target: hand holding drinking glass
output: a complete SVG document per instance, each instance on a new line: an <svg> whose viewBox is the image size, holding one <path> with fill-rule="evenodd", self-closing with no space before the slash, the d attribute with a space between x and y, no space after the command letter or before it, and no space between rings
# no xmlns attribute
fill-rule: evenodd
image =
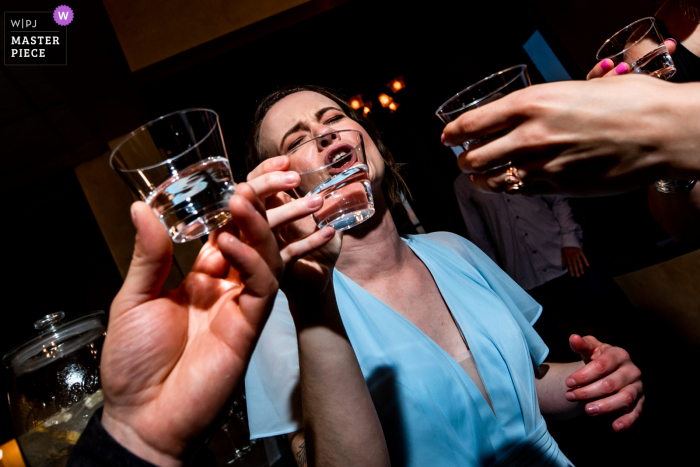
<svg viewBox="0 0 700 467"><path fill-rule="evenodd" d="M511 93L530 86L530 81L526 65L517 65L491 75L464 89L441 105L436 112L436 116L446 124L456 120L466 113L498 100ZM492 174L499 173L508 186L507 192L516 192L524 186L518 175L518 169L509 161L502 165L491 168ZM461 142L462 147L467 151L487 143L504 135L510 131L509 126L489 133L482 134ZM465 157L467 152L459 155L458 160Z"/></svg>
<svg viewBox="0 0 700 467"><path fill-rule="evenodd" d="M330 226L319 229L311 214L319 211L325 203L320 193L297 199L291 197L286 193L299 186L300 178L298 173L290 171L290 158L285 155L266 159L248 174L248 182L265 202L268 220L280 246L282 255L286 265L286 270L280 286L290 300L298 297L305 298L318 295L327 290L332 278L332 273L342 245L342 233L336 231ZM299 251L305 251L306 256L300 255Z"/></svg>
<svg viewBox="0 0 700 467"><path fill-rule="evenodd" d="M102 425L119 443L133 453L157 465L180 465L200 433L214 421L242 378L255 343L274 301L284 266L274 237L264 216L264 209L251 187L242 183L227 207L232 220L227 226L212 233L200 252L190 273L174 291L161 289L172 263L172 242L151 209L142 202L132 204L132 217L137 233L134 256L123 286L112 303L101 365L101 376L105 400Z"/></svg>

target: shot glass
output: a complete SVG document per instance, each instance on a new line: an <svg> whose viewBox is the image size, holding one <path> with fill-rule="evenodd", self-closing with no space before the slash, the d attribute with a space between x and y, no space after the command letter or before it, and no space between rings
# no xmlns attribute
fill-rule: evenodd
<svg viewBox="0 0 700 467"><path fill-rule="evenodd" d="M131 133L115 148L110 157L110 166L116 170L135 193L152 208L175 243L183 243L200 237L222 226L231 219L227 202L235 192L235 188L217 114L209 109L188 109L169 114L147 123Z"/></svg>
<svg viewBox="0 0 700 467"><path fill-rule="evenodd" d="M491 75L483 79L461 91L441 105L436 112L436 116L446 124L456 119L466 112L495 101L508 94L531 85L526 65L517 65ZM461 145L466 150L485 143L506 134L510 130L506 129L465 142Z"/></svg>
<svg viewBox="0 0 700 467"><path fill-rule="evenodd" d="M321 193L324 200L324 206L312 216L319 229L331 224L337 231L347 230L369 219L375 213L374 204L365 157L365 151L362 133L356 130L341 130L331 132L312 138L293 148L286 154L290 160L290 170L299 173L301 180L299 186L293 190L294 197L300 198Z"/></svg>
<svg viewBox="0 0 700 467"><path fill-rule="evenodd" d="M612 59L614 67L623 62L629 64L631 72L649 75L666 80L672 77L676 71L673 61L664 44L664 40L657 27L655 18L647 17L636 21L617 32L610 38L603 43L596 56L597 60Z"/></svg>

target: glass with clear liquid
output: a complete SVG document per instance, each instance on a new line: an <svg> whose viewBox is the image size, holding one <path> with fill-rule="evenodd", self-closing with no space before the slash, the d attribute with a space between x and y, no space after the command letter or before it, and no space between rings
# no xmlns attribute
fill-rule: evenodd
<svg viewBox="0 0 700 467"><path fill-rule="evenodd" d="M183 243L201 237L222 226L230 220L228 201L235 192L235 188L217 114L208 109L189 109L170 114L148 123L128 135L111 154L110 163L135 193L151 207L174 242Z"/></svg>
<svg viewBox="0 0 700 467"><path fill-rule="evenodd" d="M154 211L174 242L182 243L209 233L230 220L228 205L229 200L236 190L232 179L228 159L220 157L213 157L189 166L163 183L151 193L145 201Z"/></svg>
<svg viewBox="0 0 700 467"><path fill-rule="evenodd" d="M623 62L628 64L632 72L649 75L663 79L669 79L674 75L676 70L672 59L666 48L663 37L658 30L655 18L647 17L634 22L619 31L603 43L596 56L598 62L609 58L613 63L613 67Z"/></svg>
<svg viewBox="0 0 700 467"><path fill-rule="evenodd" d="M363 222L371 217L375 211L368 173L368 168L364 163L353 166L334 177L322 183L306 195L322 194L324 201L322 208L312 215L320 229L330 224L338 231L346 230Z"/></svg>
<svg viewBox="0 0 700 467"><path fill-rule="evenodd" d="M347 230L368 220L375 212L368 167L365 161L365 152L362 134L356 130L338 130L307 140L287 153L290 160L290 170L299 172L301 180L299 186L293 190L294 195L299 198L319 194L323 197L323 206L311 216L319 228L330 225L338 231Z"/></svg>

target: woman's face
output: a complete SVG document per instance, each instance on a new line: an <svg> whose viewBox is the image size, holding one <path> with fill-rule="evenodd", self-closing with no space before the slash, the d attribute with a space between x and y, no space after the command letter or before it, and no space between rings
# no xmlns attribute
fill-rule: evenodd
<svg viewBox="0 0 700 467"><path fill-rule="evenodd" d="M260 133L260 143L271 156L283 155L307 140L336 130L357 130L362 133L366 154L366 162L369 168L369 174L372 187L374 191L379 190L384 173L384 165L382 157L373 141L361 125L347 116L334 101L320 94L309 91L301 91L285 97L272 106L263 120Z"/></svg>

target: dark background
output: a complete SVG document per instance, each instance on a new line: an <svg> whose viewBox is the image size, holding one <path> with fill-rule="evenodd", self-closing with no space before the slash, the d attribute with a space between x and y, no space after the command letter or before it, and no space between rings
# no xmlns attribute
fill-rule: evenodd
<svg viewBox="0 0 700 467"><path fill-rule="evenodd" d="M97 309L107 309L122 280L71 167L108 151L107 142L162 114L189 107L208 107L218 112L235 178L243 179L245 142L257 103L270 92L287 84L317 84L335 89L348 96L360 94L374 103L371 116L397 160L407 163L405 177L413 195L412 206L427 232L443 230L466 234L451 185L458 174L454 154L438 142L442 126L433 111L453 93L489 74L519 63L527 63L533 84L543 80L521 46L539 28L574 79L582 79L594 62L595 52L602 41L622 25L653 13L653 2L605 2L605 11L600 11L601 2L567 1L474 2L464 1L431 2L420 4L353 0L311 18L205 60L195 54L131 74L106 13L100 2L81 0L70 2L77 19L68 27L71 40L67 67L3 67L0 71L0 149L5 193L10 194L4 231L5 273L2 281L5 300L0 327L0 355L31 335L33 322L51 311L64 310L69 318ZM572 201L577 218L584 227L586 246L612 276L643 267L689 250L669 239L653 222L646 206L646 189L620 196ZM402 74L407 88L392 96L401 106L395 114L381 108L375 97L381 92L391 93L385 83ZM0 404L0 444L14 436L6 404ZM3 11L26 10L27 2L0 0ZM43 0L32 2L32 10L53 10L57 4ZM574 26L561 29L562 21ZM670 442L670 432L660 439ZM0 392L7 392L5 379Z"/></svg>

